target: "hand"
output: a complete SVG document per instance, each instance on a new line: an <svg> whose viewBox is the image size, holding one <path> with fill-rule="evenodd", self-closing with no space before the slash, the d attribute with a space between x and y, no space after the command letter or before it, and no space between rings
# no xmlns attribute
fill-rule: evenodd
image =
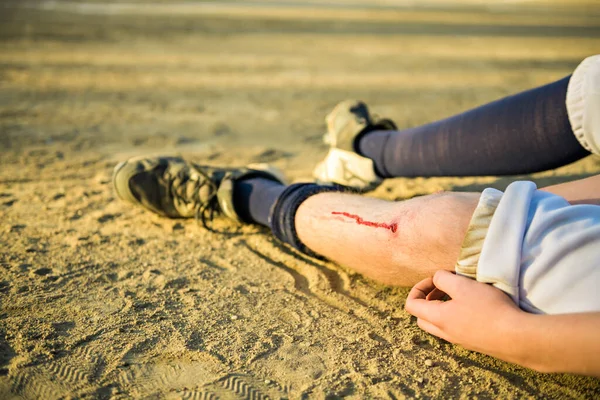
<svg viewBox="0 0 600 400"><path fill-rule="evenodd" d="M405 307L408 312L418 318L417 322L420 328L438 337L467 348L513 362L520 363L518 344L519 340L518 330L522 323L521 319L528 315L517 307L508 295L490 285L482 283L443 270L435 273L434 277L425 279L415 285L408 296ZM441 301L447 294L452 300Z"/></svg>

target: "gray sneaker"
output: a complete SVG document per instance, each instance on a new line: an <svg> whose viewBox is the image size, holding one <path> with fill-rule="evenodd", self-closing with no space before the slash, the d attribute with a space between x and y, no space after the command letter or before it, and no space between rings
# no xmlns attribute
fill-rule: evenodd
<svg viewBox="0 0 600 400"><path fill-rule="evenodd" d="M380 184L382 180L375 172L374 164L371 159L361 156L355 149L356 138L361 134L369 130L393 130L398 129L392 120L386 119L380 119L370 113L365 103L355 100L347 100L338 104L326 118L327 132L324 137L324 142L330 145L330 149L325 159L317 165L313 172L314 177L320 184L336 184L364 191L372 190Z"/></svg>
<svg viewBox="0 0 600 400"><path fill-rule="evenodd" d="M173 218L190 218L195 217L201 220L206 228L207 215L210 220L214 213L220 213L237 222L241 221L233 206L233 183L241 178L261 177L283 183L285 179L279 170L266 164L252 164L243 168L222 168L198 165L177 157L136 157L120 163L115 167L112 180L117 196L123 200L146 208L160 215Z"/></svg>

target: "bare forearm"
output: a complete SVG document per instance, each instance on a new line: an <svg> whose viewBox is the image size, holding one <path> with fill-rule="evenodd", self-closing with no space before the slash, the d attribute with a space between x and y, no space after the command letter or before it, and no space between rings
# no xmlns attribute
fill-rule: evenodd
<svg viewBox="0 0 600 400"><path fill-rule="evenodd" d="M593 204L600 205L600 175L594 176L574 181L542 188L541 190L549 192L560 196L564 198L572 204Z"/></svg>
<svg viewBox="0 0 600 400"><path fill-rule="evenodd" d="M600 377L600 340L598 336L600 329L600 313L588 313L584 314L542 315L524 314L524 318L518 333L519 337L513 338L520 343L518 349L519 353L514 360L509 360L542 372L557 372L572 373Z"/></svg>

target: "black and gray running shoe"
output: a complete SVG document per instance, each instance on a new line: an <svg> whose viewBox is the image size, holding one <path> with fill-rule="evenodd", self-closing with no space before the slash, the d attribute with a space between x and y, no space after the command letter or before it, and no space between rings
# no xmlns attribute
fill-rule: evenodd
<svg viewBox="0 0 600 400"><path fill-rule="evenodd" d="M281 172L275 168L266 164L254 164L241 168L223 168L199 165L177 157L134 157L115 166L112 181L118 197L125 201L142 206L160 215L172 218L198 218L208 229L207 220L211 220L215 213L224 215L237 222L241 221L233 206L234 182L242 178L260 177L283 183L284 178Z"/></svg>

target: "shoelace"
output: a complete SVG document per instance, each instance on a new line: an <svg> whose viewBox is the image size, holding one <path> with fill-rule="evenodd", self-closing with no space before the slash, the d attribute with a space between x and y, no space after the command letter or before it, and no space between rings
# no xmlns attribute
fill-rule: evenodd
<svg viewBox="0 0 600 400"><path fill-rule="evenodd" d="M180 170L176 176L171 182L170 189L171 195L175 198L187 203L191 200L196 204L195 211L195 219L202 223L203 227L212 232L216 232L212 227L212 223L215 214L219 209L217 194L218 187L212 180L208 174L200 169L195 168L192 164L186 163L186 166L192 171L191 175L188 171ZM200 197L201 189L208 184L209 187L209 197L203 201ZM191 197L186 194L185 191L190 184L194 185ZM184 189L185 193L181 193L180 189ZM207 221L212 222L210 227Z"/></svg>

